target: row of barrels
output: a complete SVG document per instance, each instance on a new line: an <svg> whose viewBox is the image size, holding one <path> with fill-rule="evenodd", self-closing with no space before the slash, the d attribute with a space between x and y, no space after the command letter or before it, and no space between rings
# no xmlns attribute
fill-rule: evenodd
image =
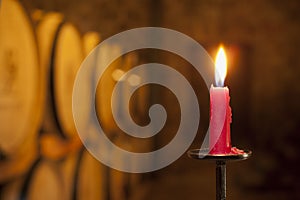
<svg viewBox="0 0 300 200"><path fill-rule="evenodd" d="M140 182L140 176L122 173L104 166L92 156L83 146L78 136L75 126L72 113L72 91L76 74L83 60L100 41L100 35L95 32L88 33L82 36L73 24L66 21L61 13L36 11L32 14L25 10L17 0L2 0L1 4L0 27L0 120L1 127L0 134L0 198L9 200L26 199L34 200L39 199L90 199L117 200L128 199L131 189ZM110 127L113 120L111 110L102 104L110 101L109 95L115 83L111 76L106 76L105 85L97 87L97 111L107 129L115 133L114 126ZM116 69L121 68L125 71L135 61L136 57L132 55L116 61L107 73L112 73ZM102 52L98 59L105 59L105 53L119 53L118 46L107 46L106 52ZM83 105L83 119L89 124L90 101ZM123 138L116 138L120 143L124 143ZM147 97L144 92L139 98ZM141 98L140 102L145 102Z"/></svg>

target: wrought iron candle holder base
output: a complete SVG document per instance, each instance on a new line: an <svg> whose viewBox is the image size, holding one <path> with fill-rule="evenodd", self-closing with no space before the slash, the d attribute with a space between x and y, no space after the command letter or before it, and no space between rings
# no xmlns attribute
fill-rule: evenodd
<svg viewBox="0 0 300 200"><path fill-rule="evenodd" d="M242 153L234 154L208 154L208 150L206 149L196 149L188 151L188 156L191 158L198 160L208 160L215 161L216 163L216 200L225 200L226 198L226 162L229 161L239 161L247 159L253 154L251 153L253 152L244 150Z"/></svg>

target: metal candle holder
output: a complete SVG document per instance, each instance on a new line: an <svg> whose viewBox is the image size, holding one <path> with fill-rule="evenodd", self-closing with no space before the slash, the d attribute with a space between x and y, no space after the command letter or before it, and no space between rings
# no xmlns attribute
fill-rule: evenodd
<svg viewBox="0 0 300 200"><path fill-rule="evenodd" d="M229 161L239 161L247 159L253 154L251 153L253 152L244 150L243 153L235 154L208 154L208 149L196 149L188 151L188 156L191 158L199 160L208 160L215 161L216 163L216 200L225 200L226 198L226 162Z"/></svg>

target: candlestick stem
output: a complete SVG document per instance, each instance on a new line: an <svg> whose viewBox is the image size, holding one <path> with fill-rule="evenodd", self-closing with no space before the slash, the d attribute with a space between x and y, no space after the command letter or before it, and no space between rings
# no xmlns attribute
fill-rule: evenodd
<svg viewBox="0 0 300 200"><path fill-rule="evenodd" d="M216 200L226 200L226 162L224 161L216 161Z"/></svg>
<svg viewBox="0 0 300 200"><path fill-rule="evenodd" d="M252 152L247 150L241 150L240 149L241 153L221 154L208 154L208 149L195 149L188 151L188 156L194 159L199 160L210 160L216 162L216 200L226 200L226 162L231 161L239 161L247 159L252 155Z"/></svg>

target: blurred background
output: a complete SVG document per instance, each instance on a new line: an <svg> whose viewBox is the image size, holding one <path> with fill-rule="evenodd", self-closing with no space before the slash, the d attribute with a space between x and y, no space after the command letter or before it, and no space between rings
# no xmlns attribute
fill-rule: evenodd
<svg viewBox="0 0 300 200"><path fill-rule="evenodd" d="M215 199L215 163L195 161L183 154L178 160L167 167L158 171L144 174L123 173L106 167L95 159L86 151L77 135L72 116L71 97L74 80L81 63L94 47L103 40L124 30L148 26L163 27L182 32L199 42L214 59L219 43L224 43L228 58L228 71L225 85L230 88L231 106L233 111L232 136L232 144L242 149L251 149L254 155L246 161L227 164L227 199L300 199L299 145L300 135L300 88L298 84L300 73L299 47L300 43L300 2L296 0L281 1L277 0L194 0L131 0L127 1L113 0L53 0L49 1L29 0L2 0L0 22L0 189L0 199L91 199L116 200ZM117 127L108 106L112 89L122 74L137 65L150 62L156 62L166 64L177 70L187 78L196 92L199 102L201 113L200 125L197 136L190 148L199 148L207 129L209 121L209 94L202 78L187 61L176 55L165 51L147 49L131 52L119 58L106 70L97 87L96 106L100 123L104 126L108 137L117 145L125 149L137 152L146 152L160 148L173 139L180 122L180 108L175 96L166 88L156 85L150 85L140 88L131 98L130 111L135 122L143 126L149 122L148 113L149 107L156 102L164 105L168 113L168 118L165 126L159 134L149 139L138 139L128 136ZM104 59L106 54L117 54L121 50L116 46L107 46L104 52L99 52L99 60ZM82 108L89 110L90 101ZM83 114L82 120L87 120Z"/></svg>

